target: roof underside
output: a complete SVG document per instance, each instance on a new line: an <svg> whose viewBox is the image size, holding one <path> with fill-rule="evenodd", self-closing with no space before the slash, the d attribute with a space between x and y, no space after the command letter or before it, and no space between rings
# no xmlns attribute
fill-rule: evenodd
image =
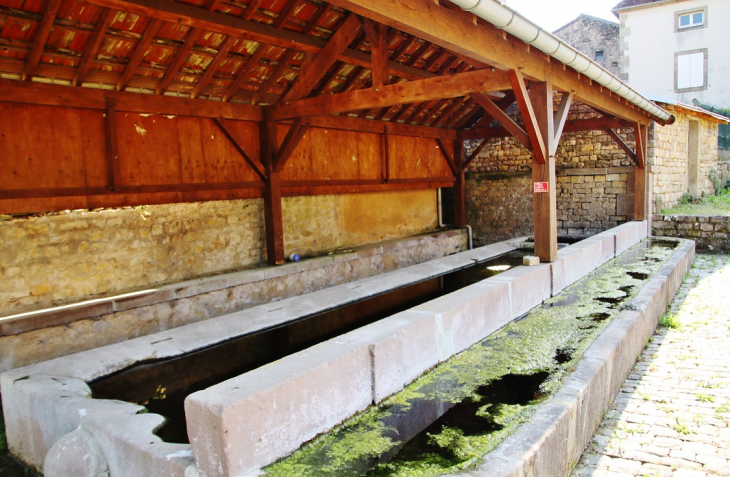
<svg viewBox="0 0 730 477"><path fill-rule="evenodd" d="M380 42L383 67L376 84L393 84L469 72L500 64L498 50L494 62L490 64L442 46L394 27L396 21L385 27L335 5L318 0L86 0L0 0L0 76L10 79L24 79L106 89L188 97L257 105L279 104L282 98L299 99L373 88L373 38ZM458 94L422 102L406 101L381 107L355 109L344 113L363 118L455 129L471 126L484 112L472 94ZM302 89L292 89L310 64L321 71ZM464 12L443 0L438 8L447 7L456 18ZM490 92L495 100L503 96L497 88ZM332 56L329 61L317 62L325 53ZM330 48L339 41L341 48Z"/></svg>
<svg viewBox="0 0 730 477"><path fill-rule="evenodd" d="M277 103L290 89L302 70L343 24L350 12L317 0L251 0L247 1L195 0L178 3L242 20L239 27L267 25L264 35L271 37L268 42L201 29L102 6L113 2L92 0L100 5L70 0L0 0L0 73L8 79L34 75L36 79L94 87L188 96L261 105ZM392 83L469 71L475 68L444 48L392 28L387 35L388 53ZM370 64L371 41L361 29L309 95L329 94L370 87L372 83ZM467 96L358 112L359 116L433 126L454 127L478 108ZM44 27L44 19L56 2L60 5L51 26ZM40 33L47 36L38 59L33 58ZM399 76L393 75L393 69L400 69Z"/></svg>

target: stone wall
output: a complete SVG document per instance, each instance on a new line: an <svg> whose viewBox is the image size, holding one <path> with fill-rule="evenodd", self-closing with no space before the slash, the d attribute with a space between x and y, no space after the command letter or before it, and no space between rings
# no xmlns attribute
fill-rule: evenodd
<svg viewBox="0 0 730 477"><path fill-rule="evenodd" d="M265 259L263 204L261 200L232 200L91 211L76 211L0 221L0 316L8 315L91 298L113 295L188 279L261 266ZM432 190L389 193L287 198L283 200L284 236L287 254L295 251L304 257L322 254L335 250L421 233L437 228L436 193Z"/></svg>
<svg viewBox="0 0 730 477"><path fill-rule="evenodd" d="M682 196L688 192L689 183L688 178L688 145L690 120L698 121L699 130L699 159L698 188L700 195L715 193L713 185L709 178L710 171L718 168L717 123L707 120L695 115L690 116L683 109L668 105L661 105L676 116L674 124L663 126L652 123L649 131L648 152L648 163L651 167L653 177L652 188L654 196L654 211L659 212L664 208L668 208L677 204Z"/></svg>
<svg viewBox="0 0 730 477"><path fill-rule="evenodd" d="M704 216L660 215L654 215L652 226L654 236L676 237L694 240L697 249L703 250L730 251L730 217L720 216L714 216L710 217Z"/></svg>
<svg viewBox="0 0 730 477"><path fill-rule="evenodd" d="M619 76L620 72L619 37L619 24L599 18L581 14L579 17L554 32L555 35L600 64L614 75ZM603 60L597 59L596 51L603 51Z"/></svg>

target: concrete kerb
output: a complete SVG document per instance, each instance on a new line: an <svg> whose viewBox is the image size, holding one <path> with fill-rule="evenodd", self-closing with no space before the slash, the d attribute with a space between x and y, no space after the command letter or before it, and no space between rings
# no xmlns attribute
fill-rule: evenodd
<svg viewBox="0 0 730 477"><path fill-rule="evenodd" d="M577 368L568 378L557 394L544 403L527 422L483 459L477 469L458 475L479 476L499 476L522 477L531 475L548 476L566 476L577 462L585 447L593 435L610 403L620 389L638 355L653 332L657 322L673 295L669 295L666 274L669 270L664 270L662 275L657 274L648 282L631 302L637 307L635 311L625 310L606 328L598 339L587 350ZM689 268L690 259L694 258L694 244L686 240L676 251L672 259L678 276ZM556 416L555 422L546 422L542 416Z"/></svg>

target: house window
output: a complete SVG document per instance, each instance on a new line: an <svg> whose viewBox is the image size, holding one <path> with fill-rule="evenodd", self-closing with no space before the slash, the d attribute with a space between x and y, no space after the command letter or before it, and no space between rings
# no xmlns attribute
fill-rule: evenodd
<svg viewBox="0 0 730 477"><path fill-rule="evenodd" d="M595 52L595 61L598 62L603 62L604 60L604 51L600 50Z"/></svg>
<svg viewBox="0 0 730 477"><path fill-rule="evenodd" d="M703 90L707 88L707 49L675 53L676 62L675 67L676 92L681 92Z"/></svg>
<svg viewBox="0 0 730 477"><path fill-rule="evenodd" d="M683 14L678 15L678 19L679 23L678 26L680 29L692 27L701 26L704 22L704 14L703 10L698 12L695 12Z"/></svg>
<svg viewBox="0 0 730 477"><path fill-rule="evenodd" d="M676 33L707 27L708 19L708 11L707 7L701 7L700 9L696 8L689 10L684 10L675 12L675 31Z"/></svg>

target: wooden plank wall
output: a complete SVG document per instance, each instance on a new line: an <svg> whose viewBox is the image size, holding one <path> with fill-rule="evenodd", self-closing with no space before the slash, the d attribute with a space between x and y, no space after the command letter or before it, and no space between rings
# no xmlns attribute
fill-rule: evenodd
<svg viewBox="0 0 730 477"><path fill-rule="evenodd" d="M110 159L105 111L47 106L0 103L0 147L3 171L0 175L0 213L7 214L59 210L261 197L264 182L212 119L196 117L152 115L119 111L115 112L118 158ZM435 139L431 137L413 137L382 133L310 126L282 172L283 195L307 195L441 187L452 185L454 179ZM250 158L259 160L259 135L257 122L228 120L226 124L236 132L239 144ZM288 125L279 125L278 136L280 143L288 132ZM452 141L446 141L447 147L452 148Z"/></svg>

